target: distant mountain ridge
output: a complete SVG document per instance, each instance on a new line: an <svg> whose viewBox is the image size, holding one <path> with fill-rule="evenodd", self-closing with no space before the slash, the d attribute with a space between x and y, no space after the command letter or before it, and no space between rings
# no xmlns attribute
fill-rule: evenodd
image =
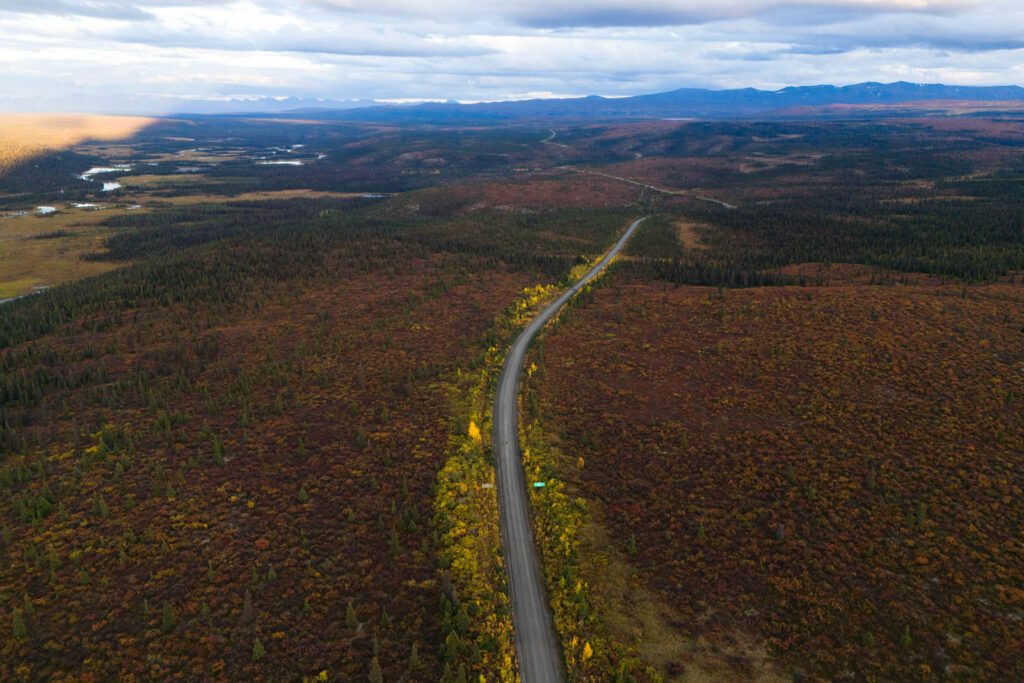
<svg viewBox="0 0 1024 683"><path fill-rule="evenodd" d="M464 104L450 102L395 106L377 106L328 112L321 109L307 109L294 112L319 118L335 118L351 120L379 120L412 122L492 120L531 118L739 118L772 113L781 114L790 109L839 105L890 105L919 102L956 101L1024 102L1024 88L1017 86L953 86L940 84L888 83L867 82L848 86L819 85L787 87L774 92L751 88L724 90L685 88L659 93L620 98L594 96L560 99L542 99Z"/></svg>
<svg viewBox="0 0 1024 683"><path fill-rule="evenodd" d="M498 101L464 104L455 101L395 104L372 100L345 100L311 97L272 97L188 98L179 96L134 94L104 95L86 93L40 98L0 98L0 111L25 112L101 112L107 114L248 116L297 115L310 119L403 122L478 122L524 119L712 118L716 119L821 115L832 116L837 112L812 112L812 108L939 102L1024 102L1024 88L1017 86L962 86L901 82L889 83L867 82L844 86L825 85L793 86L774 91L751 88L720 90L688 88L621 98L594 95L572 98Z"/></svg>

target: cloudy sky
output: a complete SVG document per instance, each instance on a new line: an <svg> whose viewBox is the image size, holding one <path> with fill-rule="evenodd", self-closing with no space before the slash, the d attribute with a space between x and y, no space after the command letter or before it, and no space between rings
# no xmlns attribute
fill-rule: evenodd
<svg viewBox="0 0 1024 683"><path fill-rule="evenodd" d="M869 80L1024 85L1024 1L1013 0L0 0L0 108L154 109L179 107L180 98L285 97L397 100L430 99L487 100L559 95L631 95L688 86L723 88L751 86L765 88L824 83L847 84Z"/></svg>

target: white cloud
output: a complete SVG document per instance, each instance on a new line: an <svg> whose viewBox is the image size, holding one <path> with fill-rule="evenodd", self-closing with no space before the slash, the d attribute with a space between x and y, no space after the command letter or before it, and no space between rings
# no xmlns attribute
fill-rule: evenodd
<svg viewBox="0 0 1024 683"><path fill-rule="evenodd" d="M969 84L1021 83L1024 78L1024 6L1014 0L492 0L252 0L3 0L0 10L0 97L41 99L84 93L95 98L125 96L306 96L338 98L495 100L535 93L628 95L685 86L773 88L796 84L898 79Z"/></svg>

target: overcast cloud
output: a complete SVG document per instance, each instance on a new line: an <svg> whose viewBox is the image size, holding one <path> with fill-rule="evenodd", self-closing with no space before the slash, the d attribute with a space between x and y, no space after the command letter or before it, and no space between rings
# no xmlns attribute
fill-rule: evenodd
<svg viewBox="0 0 1024 683"><path fill-rule="evenodd" d="M469 101L560 95L630 95L688 86L723 88L751 86L770 89L793 85L900 80L970 84L1024 84L1024 3L1019 0L589 0L77 0L0 0L0 108L174 109L181 104L175 98L285 97L294 96L340 99L457 99Z"/></svg>

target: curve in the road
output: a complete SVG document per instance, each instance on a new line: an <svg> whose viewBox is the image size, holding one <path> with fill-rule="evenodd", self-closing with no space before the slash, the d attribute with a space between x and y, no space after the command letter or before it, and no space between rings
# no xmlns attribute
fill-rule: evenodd
<svg viewBox="0 0 1024 683"><path fill-rule="evenodd" d="M561 309L573 297L612 261L646 217L634 221L620 239L586 275L560 295L558 299L544 309L517 337L508 354L498 383L493 413L492 443L495 456L501 531L509 586L520 678L523 683L556 683L564 679L564 666L549 606L530 519L528 490L521 461L518 437L518 410L517 401L520 377L527 350L534 337Z"/></svg>

